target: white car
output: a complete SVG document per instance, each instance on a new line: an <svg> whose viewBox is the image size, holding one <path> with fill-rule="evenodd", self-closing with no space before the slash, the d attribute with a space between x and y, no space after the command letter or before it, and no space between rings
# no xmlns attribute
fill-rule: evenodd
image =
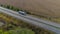
<svg viewBox="0 0 60 34"><path fill-rule="evenodd" d="M17 12L22 15L26 15L26 12L22 11Z"/></svg>

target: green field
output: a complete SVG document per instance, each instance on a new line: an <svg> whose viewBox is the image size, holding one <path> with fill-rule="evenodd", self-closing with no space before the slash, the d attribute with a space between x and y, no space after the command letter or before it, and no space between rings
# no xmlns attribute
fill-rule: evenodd
<svg viewBox="0 0 60 34"><path fill-rule="evenodd" d="M3 31L1 28L0 33L1 34L34 34L34 32L33 31L26 28L17 28L13 30Z"/></svg>

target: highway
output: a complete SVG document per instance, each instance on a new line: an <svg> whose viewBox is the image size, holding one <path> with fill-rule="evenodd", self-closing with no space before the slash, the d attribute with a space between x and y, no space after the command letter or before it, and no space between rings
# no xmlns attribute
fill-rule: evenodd
<svg viewBox="0 0 60 34"><path fill-rule="evenodd" d="M56 33L56 34L60 34L60 24L52 22L38 18L34 17L30 15L25 15L27 16L22 15L17 12L11 10L1 7L0 8L0 12L2 12L14 17L21 20L25 21L30 24L35 25L39 27L41 27L45 29L50 30Z"/></svg>

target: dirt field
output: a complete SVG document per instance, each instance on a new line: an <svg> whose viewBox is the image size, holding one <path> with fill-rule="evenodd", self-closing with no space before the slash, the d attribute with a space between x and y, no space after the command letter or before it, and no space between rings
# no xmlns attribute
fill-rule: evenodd
<svg viewBox="0 0 60 34"><path fill-rule="evenodd" d="M40 15L45 15L52 16L56 16L60 17L60 0L0 0L0 3L3 4L13 5L13 6L27 10L30 12Z"/></svg>

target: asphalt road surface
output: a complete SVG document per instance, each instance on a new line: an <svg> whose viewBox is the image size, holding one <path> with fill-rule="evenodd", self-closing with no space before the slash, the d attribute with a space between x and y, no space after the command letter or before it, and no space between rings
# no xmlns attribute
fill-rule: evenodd
<svg viewBox="0 0 60 34"><path fill-rule="evenodd" d="M22 15L17 12L15 12L11 10L4 8L0 7L0 12L2 12L14 17L18 19L20 19L27 22L27 23L38 26L39 27L41 27L45 29L50 30L56 33L56 34L60 34L60 24L59 24L52 22L44 20L39 18L33 17L30 15Z"/></svg>

